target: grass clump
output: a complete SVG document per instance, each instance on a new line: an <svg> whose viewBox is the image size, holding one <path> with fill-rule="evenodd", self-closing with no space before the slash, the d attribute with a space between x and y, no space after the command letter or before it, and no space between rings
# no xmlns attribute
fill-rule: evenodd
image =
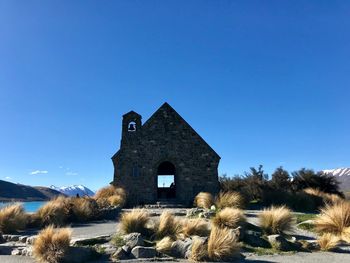
<svg viewBox="0 0 350 263"><path fill-rule="evenodd" d="M271 208L266 209L265 208L259 216L258 215L259 219L260 227L261 227L263 231L267 234L284 234L287 232L291 231L294 223L294 219L292 215L291 210L285 207L286 206L280 206L276 207L274 206L269 207Z"/></svg>
<svg viewBox="0 0 350 263"><path fill-rule="evenodd" d="M0 232L7 234L16 232L19 230L23 230L26 226L27 222L27 218L28 218L24 211L23 206L20 204L12 204L14 205L9 205L4 207L0 209Z"/></svg>
<svg viewBox="0 0 350 263"><path fill-rule="evenodd" d="M40 262L55 263L59 263L64 259L68 252L71 238L71 230L67 228L60 229L56 229L52 226L48 226L48 227L41 231L38 236L33 245L33 255L36 260Z"/></svg>
<svg viewBox="0 0 350 263"><path fill-rule="evenodd" d="M134 233L135 232L143 234L148 234L149 230L147 227L150 221L150 219L149 215L145 210L141 209L133 209L129 212L125 212L121 215L120 222L120 231L124 234Z"/></svg>
<svg viewBox="0 0 350 263"><path fill-rule="evenodd" d="M345 240L350 240L350 203L346 201L341 202L331 205L326 205L321 211L320 215L316 218L315 223L315 228L317 232L322 233L330 233L339 237Z"/></svg>
<svg viewBox="0 0 350 263"><path fill-rule="evenodd" d="M126 192L123 188L119 187L116 187L112 185L105 187L97 191L94 197L97 201L99 204L104 206L108 204L108 205L115 206L122 206L125 204L127 195L126 196Z"/></svg>
<svg viewBox="0 0 350 263"><path fill-rule="evenodd" d="M242 196L239 192L229 191L227 192L220 192L216 199L216 203L215 201L217 207L222 209L228 207L239 208L243 208L244 204L244 200Z"/></svg>
<svg viewBox="0 0 350 263"><path fill-rule="evenodd" d="M208 224L205 220L198 218L196 219L184 219L181 223L181 232L185 237L189 237L195 235L200 236L204 236L202 237L208 236L210 232Z"/></svg>
<svg viewBox="0 0 350 263"><path fill-rule="evenodd" d="M116 236L113 236L111 241L115 246L120 247L124 246L126 243L123 237L119 235L114 235Z"/></svg>
<svg viewBox="0 0 350 263"><path fill-rule="evenodd" d="M156 228L156 237L157 239L161 239L167 236L175 237L179 232L180 230L180 224L179 222L172 213L168 211L164 211L160 216L159 221L159 223Z"/></svg>
<svg viewBox="0 0 350 263"><path fill-rule="evenodd" d="M234 233L232 229L227 228L223 228L213 227L210 234L208 241L208 256L210 260L215 261L229 261L235 259L240 256L240 246L238 242L238 236Z"/></svg>
<svg viewBox="0 0 350 263"><path fill-rule="evenodd" d="M233 208L227 207L217 213L213 219L213 224L216 226L220 228L224 228L226 227L231 228L235 228L239 226L241 226L246 222L246 218L242 210L235 208Z"/></svg>
<svg viewBox="0 0 350 263"><path fill-rule="evenodd" d="M172 237L168 236L166 236L156 243L156 250L161 253L166 254L170 254L172 250L172 245L174 241Z"/></svg>
<svg viewBox="0 0 350 263"><path fill-rule="evenodd" d="M60 196L48 202L43 206L36 212L37 217L40 218L41 224L45 226L46 225L62 226L67 223L68 219L69 218L72 205L69 201L69 199L63 196Z"/></svg>
<svg viewBox="0 0 350 263"><path fill-rule="evenodd" d="M190 261L201 262L199 261L204 261L208 260L208 242L199 238L194 238L191 249L191 254L189 258Z"/></svg>
<svg viewBox="0 0 350 263"><path fill-rule="evenodd" d="M73 221L81 222L85 222L94 219L99 211L97 203L93 198L88 197L84 197L82 198L71 198L70 200L72 204L71 209L71 215L73 218L74 216Z"/></svg>
<svg viewBox="0 0 350 263"><path fill-rule="evenodd" d="M307 188L303 190L306 193L310 195L319 197L327 204L335 204L344 200L343 198L336 194L334 194L326 193L316 188Z"/></svg>
<svg viewBox="0 0 350 263"><path fill-rule="evenodd" d="M319 245L321 250L324 251L329 251L334 249L337 245L339 241L339 238L336 236L330 233L326 233L324 234L318 238L317 242Z"/></svg>
<svg viewBox="0 0 350 263"><path fill-rule="evenodd" d="M194 205L197 207L208 209L214 204L214 200L213 195L207 192L200 192L200 194L199 192L195 198L194 203Z"/></svg>

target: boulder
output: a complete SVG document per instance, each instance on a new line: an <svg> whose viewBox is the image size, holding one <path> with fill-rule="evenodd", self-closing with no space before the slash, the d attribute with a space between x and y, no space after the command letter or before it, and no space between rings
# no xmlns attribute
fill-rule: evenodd
<svg viewBox="0 0 350 263"><path fill-rule="evenodd" d="M191 238L187 238L183 241L184 240L176 240L176 241L172 243L170 255L177 258L185 258L186 256L187 251L189 250L192 245L193 241Z"/></svg>
<svg viewBox="0 0 350 263"><path fill-rule="evenodd" d="M130 233L130 234L123 236L123 238L125 242L125 244L131 248L132 249L137 246L144 246L144 241L140 233Z"/></svg>
<svg viewBox="0 0 350 263"><path fill-rule="evenodd" d="M132 249L131 254L136 258L152 258L156 257L156 249L152 247L149 247L137 246Z"/></svg>
<svg viewBox="0 0 350 263"><path fill-rule="evenodd" d="M122 246L122 249L128 254L130 254L132 249L131 248L131 247L127 245L123 245L125 246Z"/></svg>
<svg viewBox="0 0 350 263"><path fill-rule="evenodd" d="M98 214L97 219L102 220L113 220L117 219L121 211L121 208L119 207L107 207L109 208L104 208L99 211L99 216Z"/></svg>
<svg viewBox="0 0 350 263"><path fill-rule="evenodd" d="M199 214L204 212L204 209L200 208L191 208L193 209L189 209L187 212L186 217L198 217Z"/></svg>
<svg viewBox="0 0 350 263"><path fill-rule="evenodd" d="M89 247L70 247L68 252L64 259L64 262L67 263L84 263L89 261L97 257L97 255L95 251Z"/></svg>
<svg viewBox="0 0 350 263"><path fill-rule="evenodd" d="M244 237L244 242L251 246L255 247L270 248L271 248L271 246L269 242L261 237L261 234L262 233L249 230L245 232Z"/></svg>
<svg viewBox="0 0 350 263"><path fill-rule="evenodd" d="M273 248L278 249L276 250L286 251L290 251L295 249L295 248L292 243L287 241L283 236L276 234L274 235L270 235L267 237L269 242Z"/></svg>
<svg viewBox="0 0 350 263"><path fill-rule="evenodd" d="M94 246L97 251L102 251L99 253L108 254L106 255L111 255L115 253L117 249L118 248L114 245L110 243L107 243L103 244L98 244Z"/></svg>
<svg viewBox="0 0 350 263"><path fill-rule="evenodd" d="M20 236L18 240L18 241L22 243L26 243L26 241L28 237L29 236Z"/></svg>
<svg viewBox="0 0 350 263"><path fill-rule="evenodd" d="M26 239L26 244L30 245L34 245L33 244L35 241L37 237L38 236L31 236Z"/></svg>
<svg viewBox="0 0 350 263"><path fill-rule="evenodd" d="M113 253L112 258L115 259L120 260L124 260L129 258L129 254L121 247L120 248L119 247L115 253Z"/></svg>
<svg viewBox="0 0 350 263"><path fill-rule="evenodd" d="M71 245L76 246L86 246L98 244L103 244L109 242L111 239L112 238L108 235L101 235L103 236L98 236L90 238L82 238L74 239L71 241Z"/></svg>
<svg viewBox="0 0 350 263"><path fill-rule="evenodd" d="M1 233L0 234L0 244L7 242L6 241Z"/></svg>

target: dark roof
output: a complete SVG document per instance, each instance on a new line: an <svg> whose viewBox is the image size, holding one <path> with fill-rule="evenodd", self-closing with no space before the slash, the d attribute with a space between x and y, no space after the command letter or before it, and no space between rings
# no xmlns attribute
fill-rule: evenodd
<svg viewBox="0 0 350 263"><path fill-rule="evenodd" d="M129 112L123 115L123 117L127 116L128 115L132 115L141 117L141 115L134 111L129 111Z"/></svg>

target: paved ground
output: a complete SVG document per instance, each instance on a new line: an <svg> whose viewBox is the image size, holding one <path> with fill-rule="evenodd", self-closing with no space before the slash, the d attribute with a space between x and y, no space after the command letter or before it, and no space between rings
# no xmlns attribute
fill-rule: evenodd
<svg viewBox="0 0 350 263"><path fill-rule="evenodd" d="M322 252L306 253L300 252L292 254L274 255L259 256L248 254L246 258L239 262L265 263L272 262L295 263L341 263L350 262L350 247L346 247L347 252L343 251L342 253L338 252ZM73 239L78 238L94 237L97 236L110 235L116 232L117 226L117 222L107 221L108 222L90 223L91 224L72 225L73 233ZM0 256L0 263L36 263L33 259L27 257L17 256ZM257 218L257 211L247 211L248 220L252 223L256 222ZM314 234L304 231L298 231L297 235L301 235L306 238L314 238ZM161 210L154 209L152 212L154 216L157 216ZM150 261L130 260L127 263L146 262ZM106 261L96 261L93 263L106 263ZM185 211L175 210L180 214ZM183 263L188 261L180 260L182 261L175 261Z"/></svg>

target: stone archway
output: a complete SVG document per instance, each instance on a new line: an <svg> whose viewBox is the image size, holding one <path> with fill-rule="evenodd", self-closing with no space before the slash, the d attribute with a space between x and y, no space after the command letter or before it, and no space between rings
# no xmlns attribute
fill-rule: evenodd
<svg viewBox="0 0 350 263"><path fill-rule="evenodd" d="M160 163L157 169L157 198L158 200L165 199L175 199L176 197L176 187L175 183L176 169L174 164L168 161L163 161L165 162Z"/></svg>

